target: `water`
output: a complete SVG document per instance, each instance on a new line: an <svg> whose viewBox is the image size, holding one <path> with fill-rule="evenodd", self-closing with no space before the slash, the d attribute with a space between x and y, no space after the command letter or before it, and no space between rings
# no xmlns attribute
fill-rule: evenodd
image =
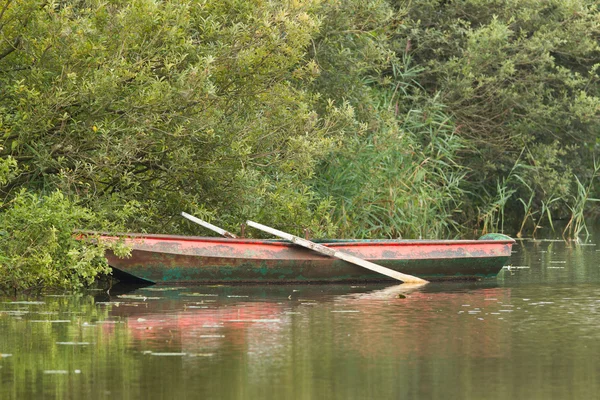
<svg viewBox="0 0 600 400"><path fill-rule="evenodd" d="M120 294L118 286L109 295L100 291L84 295L48 296L37 298L0 298L0 399L180 399L357 399L402 398L477 399L593 399L600 395L600 234L585 244L556 241L518 241L509 266L494 280L476 283L433 283L420 288L386 285L369 285L233 287L148 287Z"/></svg>

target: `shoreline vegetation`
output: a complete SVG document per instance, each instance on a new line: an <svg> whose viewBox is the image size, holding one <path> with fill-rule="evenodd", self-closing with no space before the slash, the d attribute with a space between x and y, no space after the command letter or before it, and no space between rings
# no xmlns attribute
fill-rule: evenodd
<svg viewBox="0 0 600 400"><path fill-rule="evenodd" d="M567 221L563 237L586 234L585 216L598 214L600 166L600 10L593 0L493 2L478 0L451 2L435 0L315 0L280 2L256 0L225 0L213 2L99 1L0 0L0 287L9 291L40 288L77 289L109 271L102 256L104 249L73 238L73 229L206 234L179 216L182 209L236 233L240 222L251 218L302 236L305 228L313 237L402 238L446 238L502 231L519 237L554 229L555 220Z"/></svg>

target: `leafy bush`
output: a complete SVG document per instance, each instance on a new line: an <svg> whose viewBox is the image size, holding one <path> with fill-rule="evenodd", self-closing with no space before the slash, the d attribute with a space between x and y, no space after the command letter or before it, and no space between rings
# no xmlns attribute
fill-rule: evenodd
<svg viewBox="0 0 600 400"><path fill-rule="evenodd" d="M130 2L78 1L48 2L27 0L9 3L0 16L1 43L19 43L4 53L0 45L0 127L5 145L0 157L11 155L18 159L22 170L0 192L7 197L21 186L42 193L58 188L65 194L74 194L96 211L110 206L116 196L124 201L139 199L143 213L128 222L130 229L180 232L193 229L175 217L181 210L210 209L224 226L234 226L261 211L256 207L285 209L277 192L299 187L292 192L300 196L307 192L303 180L312 174L317 161L335 145L334 139L346 118L343 108L333 105L319 114L313 111L318 98L302 87L319 73L304 55L319 27L316 3L287 3L234 0L204 3L183 1L160 2L140 0ZM266 190L271 201L256 201L255 185ZM267 223L284 223L281 219L268 218Z"/></svg>
<svg viewBox="0 0 600 400"><path fill-rule="evenodd" d="M128 251L119 242L111 243L98 242L92 237L78 239L74 235L74 230L86 226L100 226L98 216L58 192L43 196L22 190L10 203L5 205L0 215L0 289L7 291L32 290L46 288L76 289L90 284L99 276L111 272L103 253L110 247L119 254L126 255Z"/></svg>
<svg viewBox="0 0 600 400"><path fill-rule="evenodd" d="M593 157L599 153L598 128L600 121L599 58L600 54L597 0L539 1L533 0L507 1L472 0L460 1L418 0L409 3L396 2L398 11L406 15L405 23L398 37L397 52L408 51L425 70L418 80L426 90L439 92L441 101L455 120L458 134L466 140L468 152L463 153L463 165L471 170L465 187L472 194L464 205L474 210L503 202L513 220L528 219L531 212L541 214L551 211L554 218L567 218L573 206L572 200L578 189L576 176L587 181L593 175ZM504 202L507 192L514 193L513 201ZM477 213L469 216L466 221L478 220Z"/></svg>

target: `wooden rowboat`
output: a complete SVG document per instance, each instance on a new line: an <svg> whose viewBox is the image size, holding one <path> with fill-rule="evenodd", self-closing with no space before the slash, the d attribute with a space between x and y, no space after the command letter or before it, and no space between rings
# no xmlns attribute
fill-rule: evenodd
<svg viewBox="0 0 600 400"><path fill-rule="evenodd" d="M125 243L132 248L131 257L121 259L108 250L106 256L115 276L120 280L135 279L153 283L294 283L329 282L386 281L387 277L341 260L325 256L285 241L229 238L131 234L124 236ZM382 266L430 280L469 280L496 276L510 256L514 240L507 236L499 234L488 234L477 240L332 240L318 242L323 245L367 260ZM102 236L99 240L115 240L115 236Z"/></svg>

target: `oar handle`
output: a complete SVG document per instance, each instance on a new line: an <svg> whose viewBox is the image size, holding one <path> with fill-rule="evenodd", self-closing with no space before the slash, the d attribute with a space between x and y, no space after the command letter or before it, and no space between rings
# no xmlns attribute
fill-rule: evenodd
<svg viewBox="0 0 600 400"><path fill-rule="evenodd" d="M237 238L237 236L223 229L209 223L191 215L181 211L181 215L185 218L202 226L215 232L220 234L225 237L232 238Z"/></svg>

